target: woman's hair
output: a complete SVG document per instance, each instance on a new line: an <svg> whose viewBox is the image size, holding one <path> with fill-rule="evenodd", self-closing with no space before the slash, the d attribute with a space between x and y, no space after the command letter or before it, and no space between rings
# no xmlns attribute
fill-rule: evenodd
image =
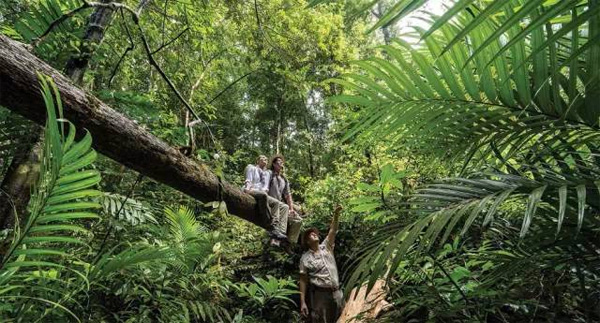
<svg viewBox="0 0 600 323"><path fill-rule="evenodd" d="M308 238L310 234L314 232L315 233L320 236L320 232L317 228L313 227L304 231L301 242L302 246L306 249L308 249Z"/></svg>

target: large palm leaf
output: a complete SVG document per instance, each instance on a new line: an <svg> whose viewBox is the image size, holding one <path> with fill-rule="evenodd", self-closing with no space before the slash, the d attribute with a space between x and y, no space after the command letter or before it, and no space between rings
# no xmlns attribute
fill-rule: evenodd
<svg viewBox="0 0 600 323"><path fill-rule="evenodd" d="M80 0L43 0L30 7L28 12L24 13L13 27L12 36L19 36L29 43L44 34L51 25L65 14L81 5ZM57 32L65 33L80 32L83 25L67 20L60 23L56 27Z"/></svg>
<svg viewBox="0 0 600 323"><path fill-rule="evenodd" d="M414 47L400 40L392 46L383 46L383 55L356 63L359 72L334 81L343 85L351 94L339 96L332 100L361 107L356 120L352 121L345 138L356 142L382 140L445 157L452 156L465 165L462 177L426 186L409 201L407 211L419 216L417 221L400 229L391 225L364 253L351 279L351 284L370 277L372 282L386 272L391 273L410 251L421 251L443 241L459 227L464 235L475 221L487 226L504 203L511 200L524 206L520 235L524 239L531 228L547 227L551 222L559 235L566 222L575 223L574 228L564 233L572 236L583 227L593 227L600 210L597 184L600 179L598 148L600 110L597 106L600 56L598 3L590 1L459 1L442 17L430 17L432 26L428 31L415 29L423 43ZM484 175L473 172L482 169L493 170ZM581 234L575 237L583 241L591 235Z"/></svg>
<svg viewBox="0 0 600 323"><path fill-rule="evenodd" d="M26 298L44 302L55 307L63 307L57 300L64 299L67 295L60 295L60 289L53 290L50 286L54 282L61 281L67 285L86 280L84 264L73 257L72 251L74 246L86 246L84 237L88 230L82 225L82 221L99 218L92 210L101 206L90 200L102 193L93 188L100 182L100 173L88 168L97 156L91 148L91 137L88 132L80 141L75 141L75 127L62 119L62 108L59 94L55 86L44 77L40 77L48 117L45 130L40 176L32 194L25 223L17 223L9 248L3 256L0 265L0 298L7 303Z"/></svg>

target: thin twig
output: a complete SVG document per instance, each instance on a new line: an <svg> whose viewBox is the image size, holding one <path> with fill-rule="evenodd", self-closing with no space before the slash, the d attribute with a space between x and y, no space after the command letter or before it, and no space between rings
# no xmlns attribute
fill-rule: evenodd
<svg viewBox="0 0 600 323"><path fill-rule="evenodd" d="M156 54L158 52L168 46L174 42L183 35L183 34L189 30L189 27L186 27L185 29L180 32L177 36L166 43L165 43L155 50L151 52L152 55Z"/></svg>
<svg viewBox="0 0 600 323"><path fill-rule="evenodd" d="M129 29L126 22L125 21L124 15L122 10L120 10L120 12L123 22L124 27L126 31L129 41L129 46L127 47L114 68L109 79L108 86L110 87L118 69L120 65L124 59L127 54L135 48L135 44L134 43Z"/></svg>
<svg viewBox="0 0 600 323"><path fill-rule="evenodd" d="M469 304L469 300L460 287L455 281L449 274L441 264L437 261L435 257L431 251L428 252L428 253L430 257L431 257L433 261L435 266L437 266L450 281L454 286L460 294L466 304Z"/></svg>
<svg viewBox="0 0 600 323"><path fill-rule="evenodd" d="M213 102L223 94L230 88L237 83L251 74L255 72L253 71L251 71L243 75L231 83L227 86L208 102L207 104L211 104Z"/></svg>
<svg viewBox="0 0 600 323"><path fill-rule="evenodd" d="M161 23L161 27L162 31L161 36L161 44L164 44L165 32L165 24L167 17L167 9L168 1L170 0L165 0L164 7L163 9L164 13L163 19Z"/></svg>
<svg viewBox="0 0 600 323"><path fill-rule="evenodd" d="M246 77L255 72L256 71L251 71L243 75L231 83L227 86L208 102L207 105L209 105L213 102L230 88L237 83ZM200 119L196 119L188 124L190 128L194 126L199 123L203 123L207 128L212 139L213 134L212 133L209 124L204 121L204 120ZM213 145L214 143L214 138L213 140ZM194 88L196 85L195 83Z"/></svg>
<svg viewBox="0 0 600 323"><path fill-rule="evenodd" d="M141 39L150 64L154 67L164 80L172 91L176 94L177 97L196 119L200 119L197 114L185 99L184 99L179 91L170 79L162 69L153 56L153 55L143 31L138 22L136 24L140 33L140 37Z"/></svg>
<svg viewBox="0 0 600 323"><path fill-rule="evenodd" d="M152 66L154 67L177 97L191 114L193 115L195 120L199 120L206 125L210 135L211 140L216 147L216 141L207 123L202 119L198 115L193 109L190 104L186 101L170 79L162 69L153 56L151 49L143 31L139 23L139 21L135 21L139 31L141 39L149 61Z"/></svg>
<svg viewBox="0 0 600 323"><path fill-rule="evenodd" d="M293 59L293 57L289 54L283 51L283 50L272 43L268 35L264 30L259 17L259 10L258 5L256 0L254 0L254 7L255 15L257 22L258 30L267 44L272 48L274 49L284 56L289 59Z"/></svg>
<svg viewBox="0 0 600 323"><path fill-rule="evenodd" d="M438 267L443 273L446 277L454 286L460 294L466 305L470 305L471 303L464 292L463 291L457 283L440 263L436 259L434 255L431 251L428 251L428 255L432 258L434 265ZM477 311L476 309L475 314L475 316L477 316L480 322L484 322ZM476 300L475 304L478 309L479 307Z"/></svg>

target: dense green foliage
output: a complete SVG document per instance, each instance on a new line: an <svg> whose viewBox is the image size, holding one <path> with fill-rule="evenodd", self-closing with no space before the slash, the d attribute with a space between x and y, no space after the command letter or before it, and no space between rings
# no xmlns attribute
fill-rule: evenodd
<svg viewBox="0 0 600 323"><path fill-rule="evenodd" d="M366 144L383 139L393 147L399 145L456 169L450 177L421 186L398 211L411 221L400 220L379 233L373 244L361 251L361 259L350 278L350 286L369 278L371 284L383 275L422 284L428 275L413 277L412 266L437 266L452 259L446 271L453 283L460 283L465 304L456 307L450 294L449 311L479 320L500 316L512 294L522 299L515 312L526 317L533 313L548 320L569 313L571 321L582 318L570 310L583 311L587 320L598 317L589 311L597 302L597 244L600 165L598 161L599 111L595 103L598 90L598 29L597 5L593 2L568 1L459 1L440 18L425 13L423 18L431 23L429 30L414 28L419 45L413 46L399 38L395 44L382 47L382 54L356 63L359 70L335 81L354 94L337 96L332 100L361 107L344 139ZM570 286L557 292L554 287L562 282ZM523 295L538 294L531 304ZM527 281L539 277L539 288ZM443 288L430 273L436 288ZM549 308L548 313L536 313L541 308Z"/></svg>
<svg viewBox="0 0 600 323"><path fill-rule="evenodd" d="M224 179L241 186L243 169L259 154L283 153L294 197L307 215L303 227L314 226L325 232L336 203L344 206L335 254L347 290L385 278L392 307L377 320L393 322L522 322L549 321L588 322L600 320L598 234L600 227L600 110L597 104L600 91L600 4L594 0L460 0L446 3L439 16L429 11L441 2L421 0L342 1L317 0L188 1L123 1L130 9L139 6L139 24L126 9L114 11L100 44L84 40L94 7L78 9L87 2L76 0L7 0L0 3L0 33L32 45L32 52L61 71L72 58L89 58L81 86L173 146L192 146L194 158ZM44 132L39 176L26 212L18 216L14 227L1 232L0 317L3 321L299 322L296 286L300 246L291 255L267 246L265 232L225 213L218 202L201 203L94 153L92 136L63 119L60 98L50 79L40 76L48 117ZM37 130L28 122L0 107L0 178L8 179L9 166L28 153ZM59 17L67 18L49 30Z"/></svg>

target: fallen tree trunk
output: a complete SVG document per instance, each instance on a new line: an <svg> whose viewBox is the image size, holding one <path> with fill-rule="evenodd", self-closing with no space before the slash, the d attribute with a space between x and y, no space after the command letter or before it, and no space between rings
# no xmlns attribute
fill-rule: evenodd
<svg viewBox="0 0 600 323"><path fill-rule="evenodd" d="M26 50L24 45L0 34L0 105L5 107L43 126L46 118L44 105L36 72L51 76L60 92L64 108L64 116L80 129L87 129L93 136L94 148L99 152L126 166L199 200L206 202L219 200L221 196L230 213L264 228L268 227L268 222L258 209L256 200L236 187L225 182L221 184L217 176L210 171L207 167L183 155L176 149L154 136L137 124L88 93L74 85L70 80Z"/></svg>
<svg viewBox="0 0 600 323"><path fill-rule="evenodd" d="M38 130L36 142L32 142L31 147L26 147L26 151L27 159L17 158L12 160L9 170L2 182L0 186L4 194L0 194L0 230L12 228L18 217L18 221L22 222L26 214L26 210L31 194L32 188L37 180L39 173L39 157L41 144L36 143L41 140L41 129ZM83 82L83 77L96 47L103 39L105 29L109 26L113 12L112 8L97 7L88 19L88 27L80 45L78 54L73 54L67 62L64 74L73 81L76 85L81 86ZM99 0L104 4L111 0Z"/></svg>

